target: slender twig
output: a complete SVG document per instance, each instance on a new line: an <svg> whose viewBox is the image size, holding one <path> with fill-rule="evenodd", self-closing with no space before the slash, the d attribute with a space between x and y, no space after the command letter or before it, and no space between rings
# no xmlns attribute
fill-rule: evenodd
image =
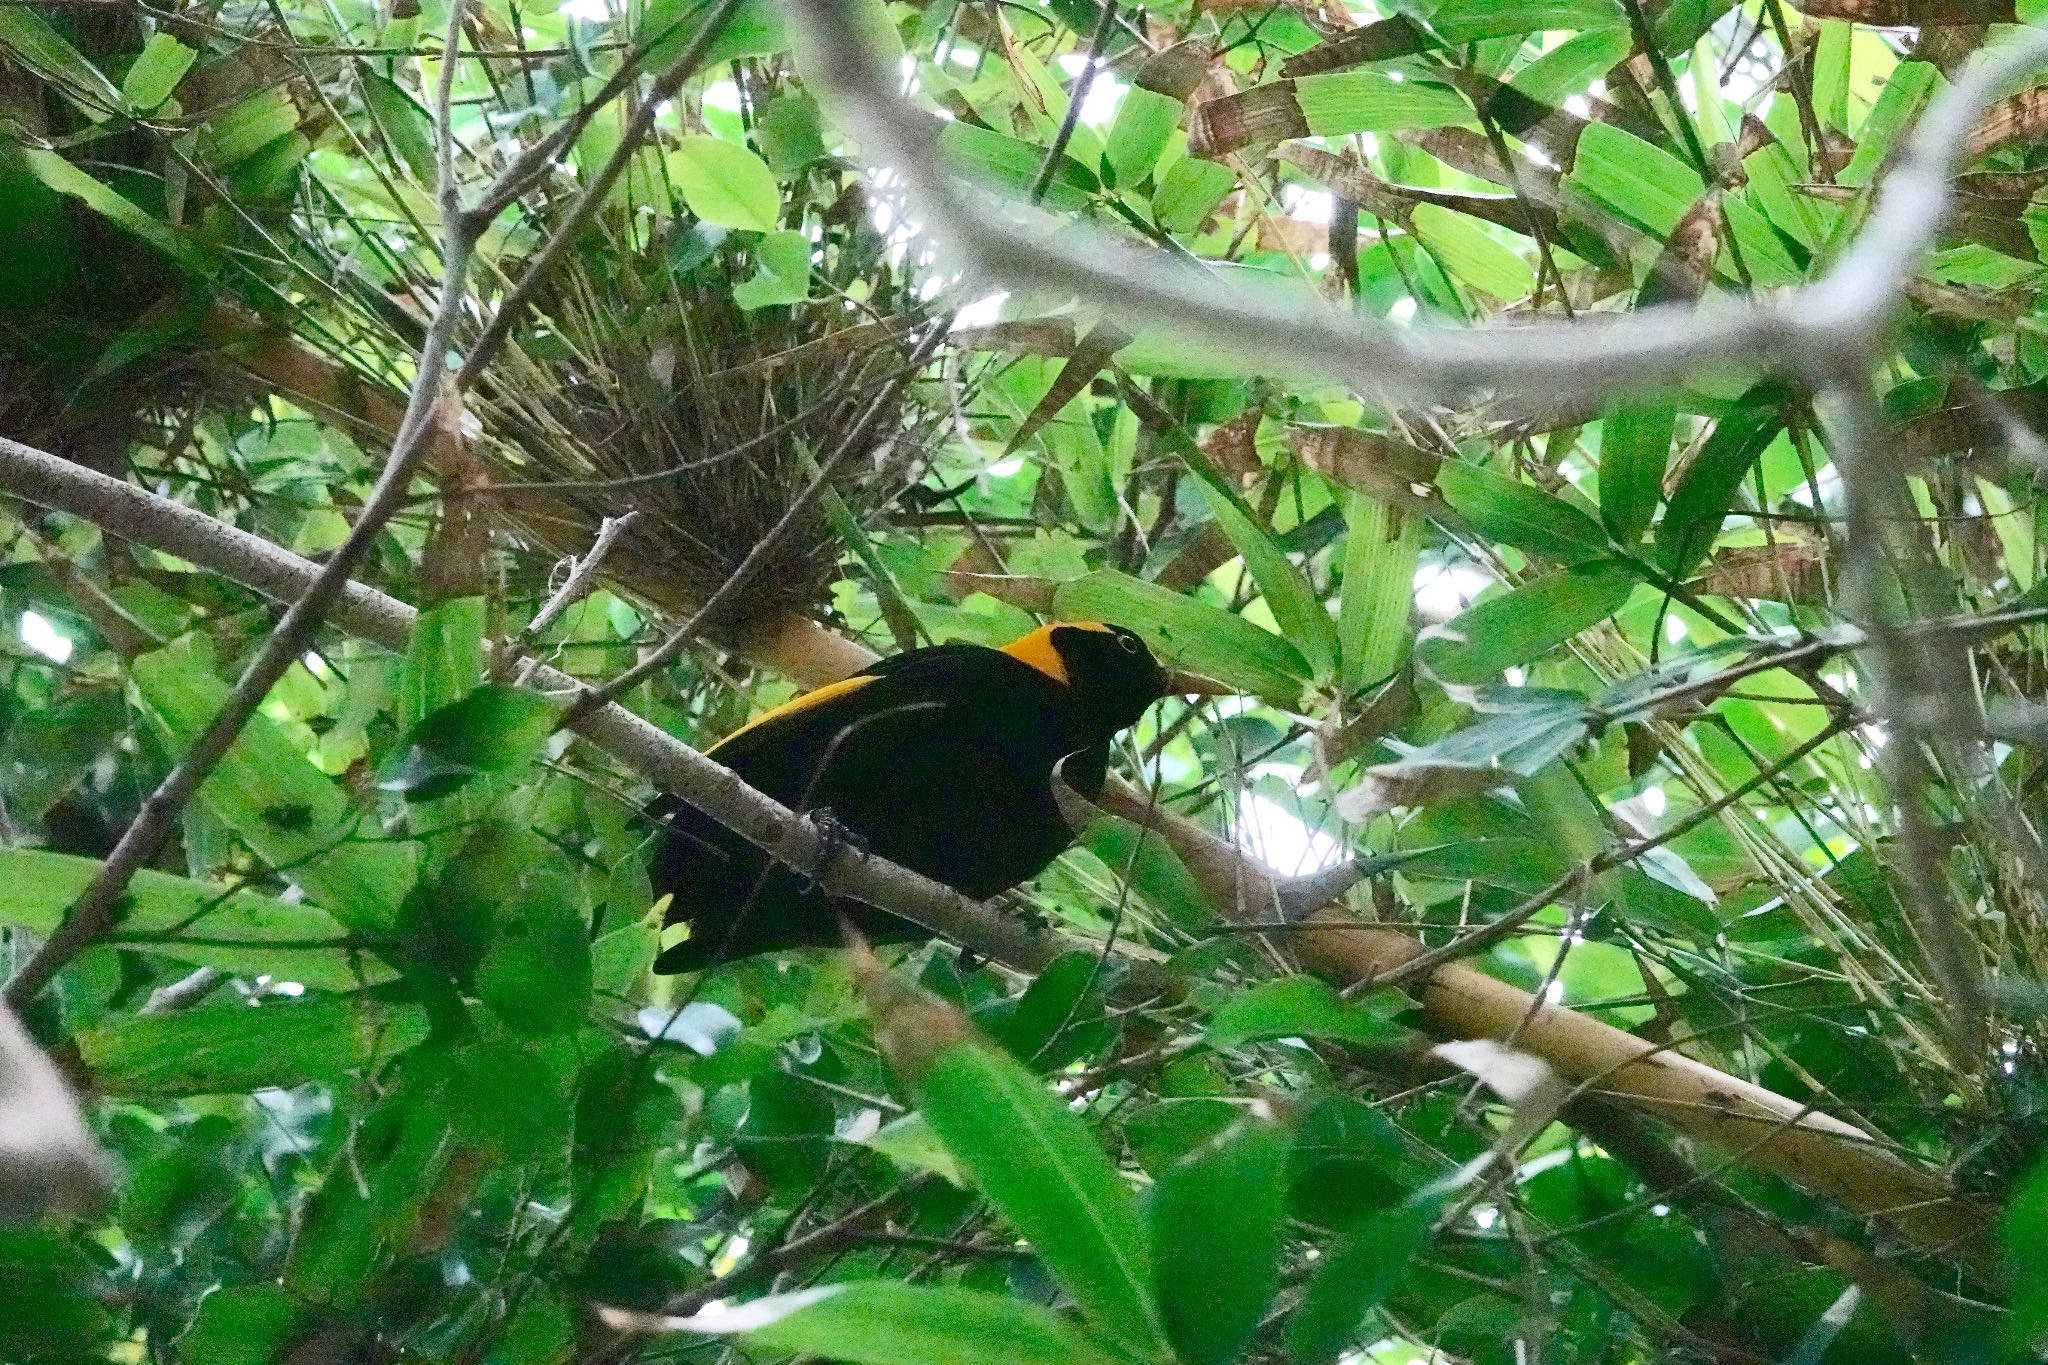
<svg viewBox="0 0 2048 1365"><path fill-rule="evenodd" d="M1096 27L1062 121L1052 144L1048 147L1031 185L1027 200L1034 205L1042 200L1073 136L1117 16L1118 0L1103 0Z"/></svg>

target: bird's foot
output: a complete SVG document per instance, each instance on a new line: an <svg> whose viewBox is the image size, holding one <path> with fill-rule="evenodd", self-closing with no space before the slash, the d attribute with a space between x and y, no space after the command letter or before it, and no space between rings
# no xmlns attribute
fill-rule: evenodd
<svg viewBox="0 0 2048 1365"><path fill-rule="evenodd" d="M853 829L838 818L829 807L822 807L810 812L809 819L820 835L817 855L813 865L806 875L803 890L807 893L821 889L823 881L841 853L849 849L862 858L867 857L870 851L867 841Z"/></svg>

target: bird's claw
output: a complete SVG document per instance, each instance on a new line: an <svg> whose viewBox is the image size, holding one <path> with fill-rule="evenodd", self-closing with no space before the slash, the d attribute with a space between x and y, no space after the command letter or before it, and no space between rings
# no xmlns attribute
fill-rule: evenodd
<svg viewBox="0 0 2048 1365"><path fill-rule="evenodd" d="M817 854L812 867L806 875L803 890L807 893L819 890L842 850L850 849L863 858L868 856L870 849L865 839L837 817L829 807L822 807L811 812L809 818L819 837Z"/></svg>

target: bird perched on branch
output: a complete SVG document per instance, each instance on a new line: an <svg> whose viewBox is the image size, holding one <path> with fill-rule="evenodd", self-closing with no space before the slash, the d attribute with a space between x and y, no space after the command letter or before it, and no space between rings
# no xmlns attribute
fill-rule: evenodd
<svg viewBox="0 0 2048 1365"><path fill-rule="evenodd" d="M1135 632L1098 622L1046 625L1000 649L956 642L908 651L770 710L706 752L788 807L816 815L859 847L979 899L1017 885L1041 871L1074 841L1053 793L1054 769L1072 789L1092 798L1105 782L1110 741L1169 691L1169 676ZM781 866L695 808L676 802L652 874L657 894L669 893L668 923L688 923L689 937L660 954L656 970L676 973L779 949L839 942L837 910L844 909L871 942L928 938L925 930L879 910L830 902L803 874Z"/></svg>

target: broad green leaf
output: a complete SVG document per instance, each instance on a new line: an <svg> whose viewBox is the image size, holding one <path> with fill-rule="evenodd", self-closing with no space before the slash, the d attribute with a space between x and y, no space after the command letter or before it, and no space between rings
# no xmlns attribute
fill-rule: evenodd
<svg viewBox="0 0 2048 1365"><path fill-rule="evenodd" d="M1338 650L1336 627L1307 577L1239 497L1205 460L1191 459L1188 464L1214 516L1240 555L1282 631L1301 651L1317 679L1327 679L1335 675Z"/></svg>
<svg viewBox="0 0 2048 1365"><path fill-rule="evenodd" d="M1210 161L1184 156L1172 162L1152 194L1152 206L1156 222L1163 229L1176 235L1194 233L1236 183L1236 175L1229 167Z"/></svg>
<svg viewBox="0 0 2048 1365"><path fill-rule="evenodd" d="M23 147L16 152L22 163L49 188L79 201L120 228L150 245L197 274L208 274L212 265L201 246L53 151ZM0 6L0 15L27 12Z"/></svg>
<svg viewBox="0 0 2048 1365"><path fill-rule="evenodd" d="M1672 577L1686 577L1706 558L1740 488L1759 457L1783 427L1775 406L1748 406L1725 415L1687 469L1684 481L1674 490L1655 536L1657 562Z"/></svg>
<svg viewBox="0 0 2048 1365"><path fill-rule="evenodd" d="M1886 78L1879 99L1856 133L1856 151L1835 178L1838 184L1854 186L1866 185L1896 148L1899 138L1928 102L1946 83L1937 67L1929 61L1909 60L1900 63Z"/></svg>
<svg viewBox="0 0 2048 1365"><path fill-rule="evenodd" d="M779 177L791 177L827 155L819 108L815 99L801 91L774 96L763 108L755 130L755 135L765 159Z"/></svg>
<svg viewBox="0 0 2048 1365"><path fill-rule="evenodd" d="M132 106L143 112L153 111L169 99L198 58L197 52L168 33L160 31L150 37L123 78L122 93Z"/></svg>
<svg viewBox="0 0 2048 1365"><path fill-rule="evenodd" d="M1052 614L1069 621L1104 620L1123 625L1145 637L1157 654L1181 666L1228 683L1242 691L1284 704L1294 701L1312 670L1295 646L1229 612L1118 571L1101 570L1056 586Z"/></svg>
<svg viewBox="0 0 2048 1365"><path fill-rule="evenodd" d="M740 308L751 311L762 307L794 305L803 302L809 295L812 243L803 233L792 230L777 230L766 234L753 250L757 268L755 275L733 288L733 298Z"/></svg>
<svg viewBox="0 0 2048 1365"><path fill-rule="evenodd" d="M1037 178L1046 155L1045 148L1002 133L952 120L940 126L938 147L962 175L1020 198L1027 194ZM1098 187L1095 176L1069 154L1057 163L1041 202L1049 207L1071 209L1083 206Z"/></svg>
<svg viewBox="0 0 2048 1365"><path fill-rule="evenodd" d="M1437 471L1437 485L1446 502L1486 537L1568 563L1604 554L1609 546L1606 534L1592 516L1567 500L1485 467L1464 461L1446 461Z"/></svg>
<svg viewBox="0 0 2048 1365"><path fill-rule="evenodd" d="M1429 15L1430 26L1446 41L1460 44L1552 30L1625 29L1629 18L1618 0L1448 0Z"/></svg>
<svg viewBox="0 0 2048 1365"><path fill-rule="evenodd" d="M1104 157L1111 185L1124 189L1138 184L1154 169L1177 127L1185 107L1185 101L1134 85L1122 97L1106 139Z"/></svg>
<svg viewBox="0 0 2048 1365"><path fill-rule="evenodd" d="M282 1285L268 1283L248 1285L221 1285L208 1292L199 1304L191 1327L179 1340L179 1352L184 1358L219 1365L272 1365L284 1356L298 1330L302 1307Z"/></svg>
<svg viewBox="0 0 2048 1365"><path fill-rule="evenodd" d="M237 165L299 129L302 117L299 108L283 86L265 86L226 109L212 114L202 128L199 146L200 155L206 163L221 170Z"/></svg>
<svg viewBox="0 0 2048 1365"><path fill-rule="evenodd" d="M1544 104L1561 105L1569 97L1583 92L1589 83L1629 56L1634 42L1624 15L1622 24L1582 32L1547 50L1509 78L1514 90Z"/></svg>
<svg viewBox="0 0 2048 1365"><path fill-rule="evenodd" d="M1425 203L1414 206L1411 217L1413 234L1452 276L1502 302L1512 302L1530 295L1537 281L1532 263L1467 216L1440 205Z"/></svg>
<svg viewBox="0 0 2048 1365"><path fill-rule="evenodd" d="M1384 71L1360 70L1298 78L1293 83L1294 98L1309 132L1321 135L1397 131L1473 123L1472 109L1462 96L1448 88L1412 80L1397 80Z"/></svg>
<svg viewBox="0 0 2048 1365"><path fill-rule="evenodd" d="M790 45L778 0L742 0L704 51L703 63L708 66L745 57L767 56L787 50ZM636 37L649 48L642 65L650 71L664 70L694 40L714 8L716 0L651 0L641 15Z"/></svg>
<svg viewBox="0 0 2048 1365"><path fill-rule="evenodd" d="M1179 1359L1194 1365L1231 1365L1251 1341L1277 1288L1286 1227L1290 1132L1279 1123L1248 1118L1159 1174L1146 1207L1161 1311Z"/></svg>
<svg viewBox="0 0 2048 1365"><path fill-rule="evenodd" d="M806 1290L702 1312L693 1318L672 1320L677 1328L708 1335L743 1335L747 1341L771 1351L869 1365L1127 1365L1127 1357L1110 1352L1053 1310L1024 1300L952 1287L924 1286L884 1280L867 1280Z"/></svg>
<svg viewBox="0 0 2048 1365"><path fill-rule="evenodd" d="M1419 1195L1387 1212L1374 1217L1340 1239L1322 1258L1299 1306L1286 1325L1290 1354L1297 1365L1325 1365L1336 1360L1349 1349L1366 1315L1396 1287L1427 1243L1442 1208L1442 1198Z"/></svg>
<svg viewBox="0 0 2048 1365"><path fill-rule="evenodd" d="M327 912L312 905L288 903L263 895L145 869L130 881L124 915L108 939L125 948L245 975L265 974L319 988L345 990L387 979L393 974L382 963L347 945L345 931ZM1 922L44 937L54 930L103 865L95 860L38 849L0 849Z"/></svg>
<svg viewBox="0 0 2048 1365"><path fill-rule="evenodd" d="M713 136L697 134L678 138L666 158L669 177L694 215L703 222L734 229L769 232L777 227L781 205L780 191L773 172L762 158L746 147Z"/></svg>
<svg viewBox="0 0 2048 1365"><path fill-rule="evenodd" d="M379 785L405 794L409 801L437 800L459 789L481 774L511 772L536 757L554 730L560 714L557 707L539 692L489 683L428 715L408 734L399 749L390 776Z"/></svg>
<svg viewBox="0 0 2048 1365"><path fill-rule="evenodd" d="M1579 139L1570 180L1594 199L1661 239L1669 235L1702 192L1702 183L1693 168L1679 158L1619 128L1594 121L1585 128Z"/></svg>
<svg viewBox="0 0 2048 1365"><path fill-rule="evenodd" d="M1341 683L1347 693L1388 680L1402 662L1409 643L1415 576L1422 543L1422 519L1365 495L1345 494L1346 542L1339 620L1342 664Z"/></svg>
<svg viewBox="0 0 2048 1365"><path fill-rule="evenodd" d="M1037 1077L1003 1053L975 1042L947 1048L933 1063L919 1085L919 1108L965 1172L1021 1235L1099 1329L1130 1347L1149 1351L1160 1344L1161 1332L1145 1235L1130 1192L1086 1124Z"/></svg>
<svg viewBox="0 0 2048 1365"><path fill-rule="evenodd" d="M1430 805L1432 791L1440 791L1448 800L1516 778L1533 776L1577 747L1592 733L1593 713L1585 698L1577 693L1537 688L1483 688L1472 701L1481 719L1425 746L1408 750L1396 761L1371 767L1367 775L1378 782L1396 784L1403 799L1389 804Z"/></svg>
<svg viewBox="0 0 2048 1365"><path fill-rule="evenodd" d="M312 1081L331 1082L420 1043L428 1032L425 1011L414 1005L387 1007L358 996L267 1000L254 1004L229 999L161 1016L118 1018L76 1035L76 1042L99 1090L113 1096L162 1098L198 1094L232 1094L270 1087L284 1088Z"/></svg>
<svg viewBox="0 0 2048 1365"><path fill-rule="evenodd" d="M409 639L400 674L396 716L400 727L411 730L436 711L463 698L483 680L489 605L482 596L460 596L437 602L420 613Z"/></svg>
<svg viewBox="0 0 2048 1365"><path fill-rule="evenodd" d="M1620 609L1634 587L1635 577L1625 565L1594 563L1560 570L1474 604L1433 634L1426 634L1417 644L1418 659L1429 674L1450 685L1474 685L1492 680L1505 669L1529 664Z"/></svg>
<svg viewBox="0 0 2048 1365"><path fill-rule="evenodd" d="M1226 1001L1210 1015L1204 1036L1211 1047L1226 1049L1254 1041L1289 1037L1320 1038L1361 1045L1386 1044L1404 1034L1381 1010L1344 999L1333 985L1318 977L1297 974L1262 983Z"/></svg>
<svg viewBox="0 0 2048 1365"><path fill-rule="evenodd" d="M266 862L351 929L376 932L390 925L415 876L416 852L411 845L377 840L375 822L356 808L339 785L313 765L277 724L258 712L200 788L199 798L209 811ZM151 721L173 755L186 752L225 704L230 690L202 659L191 638L135 659L130 672Z"/></svg>
<svg viewBox="0 0 2048 1365"><path fill-rule="evenodd" d="M1629 547L1637 544L1648 529L1662 495L1662 486L1676 425L1676 408L1671 402L1646 401L1622 406L1611 412L1602 423L1598 479L1600 507L1603 522L1616 541Z"/></svg>
<svg viewBox="0 0 2048 1365"><path fill-rule="evenodd" d="M366 70L362 74L362 90L365 106L419 185L432 187L436 182L437 170L433 131L430 116L410 95L387 77Z"/></svg>

